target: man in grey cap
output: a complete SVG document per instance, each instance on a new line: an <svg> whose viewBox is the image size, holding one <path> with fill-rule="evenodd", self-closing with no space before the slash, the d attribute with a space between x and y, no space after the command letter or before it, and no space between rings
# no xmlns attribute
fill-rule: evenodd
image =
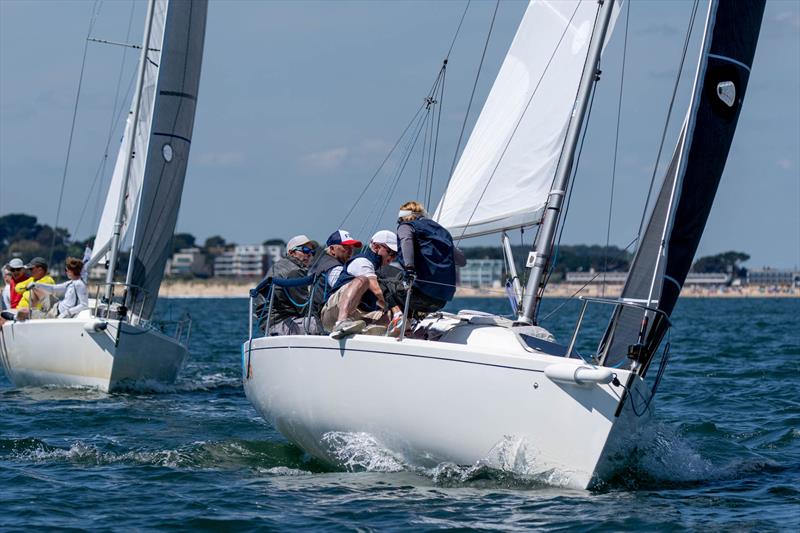
<svg viewBox="0 0 800 533"><path fill-rule="evenodd" d="M257 291L259 298L254 310L259 326L263 331L266 325L266 310L269 304L269 279L299 279L308 276L308 268L316 252L316 243L306 236L301 234L291 238L287 244L287 256L279 260L269 268ZM312 320L307 324L305 318L309 296L309 288L304 286L296 287L272 287L275 293L269 318L270 324L269 335L315 334L320 333L316 320Z"/></svg>
<svg viewBox="0 0 800 533"><path fill-rule="evenodd" d="M46 260L41 257L35 257L25 266L30 272L31 276L23 281L16 283L14 291L22 296L17 306L18 311L17 316L18 320L23 320L31 315L31 310L40 310L42 306L40 302L35 302L32 292L28 287L33 283L54 285L55 281L48 273L48 266Z"/></svg>

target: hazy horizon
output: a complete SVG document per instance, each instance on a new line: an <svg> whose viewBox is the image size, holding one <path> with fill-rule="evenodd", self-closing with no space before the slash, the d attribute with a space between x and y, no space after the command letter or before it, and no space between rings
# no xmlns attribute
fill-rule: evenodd
<svg viewBox="0 0 800 533"><path fill-rule="evenodd" d="M304 233L321 242L336 228L414 112L436 76L466 2L213 2L209 6L205 54L189 168L176 232L193 233L200 243L213 234L244 245ZM800 2L769 1L744 106L723 178L697 257L735 250L751 254L750 267L797 268L800 264ZM26 2L0 1L0 215L16 212L34 214L42 222L53 226L86 35L93 4L87 1ZM691 5L687 2L632 3L610 243L623 249L635 235L649 181ZM113 108L126 110L131 96L124 94L135 67L137 51L89 43L62 212L58 223L80 240L94 233L104 195L94 183L111 125ZM624 9L607 50L562 244L605 244L625 18ZM433 195L437 199L444 186L495 3L472 2L450 58ZM465 135L469 134L526 6L523 2L501 2ZM145 3L108 2L102 4L91 37L139 43ZM418 177L411 171L379 218L369 212L381 197L385 179L372 188L344 227L367 241L369 228L378 223L391 228L398 204L414 196ZM692 73L705 9L701 4L684 75L684 86ZM121 123L111 135L108 164L98 183L107 186L119 142ZM686 89L678 100L665 151L673 149L677 121L686 109ZM463 246L497 244L497 236L462 242ZM123 94L116 94L117 79L122 79ZM525 232L524 241L529 244L534 231ZM124 52L125 74L119 75ZM511 241L521 243L518 231Z"/></svg>

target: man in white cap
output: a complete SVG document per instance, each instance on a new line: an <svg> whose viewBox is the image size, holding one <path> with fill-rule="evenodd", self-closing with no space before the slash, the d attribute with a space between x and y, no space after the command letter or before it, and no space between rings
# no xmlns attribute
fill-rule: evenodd
<svg viewBox="0 0 800 533"><path fill-rule="evenodd" d="M287 256L274 263L268 270L264 280L258 285L264 287L258 292L262 297L254 310L260 326L263 330L266 324L266 311L268 304L268 289L270 285L264 282L269 279L297 279L306 277L308 273L308 267L312 260L316 251L315 243L308 237L302 234L291 238L286 246ZM302 286L274 288L275 292L270 319L270 335L279 335L302 334L307 301L309 297L308 287Z"/></svg>
<svg viewBox="0 0 800 533"><path fill-rule="evenodd" d="M397 237L395 233L387 230L381 230L374 234L366 250L349 260L332 288L332 294L323 308L321 313L322 325L327 331L331 331L331 337L336 339L361 332L369 322L373 324L388 324L389 320L386 302L378 281L377 271L381 266L389 264L397 255ZM399 312L399 307L392 311Z"/></svg>

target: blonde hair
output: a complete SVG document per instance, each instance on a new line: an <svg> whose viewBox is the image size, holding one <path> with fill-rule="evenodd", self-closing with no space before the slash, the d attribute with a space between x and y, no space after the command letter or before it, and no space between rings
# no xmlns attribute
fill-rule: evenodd
<svg viewBox="0 0 800 533"><path fill-rule="evenodd" d="M424 205L416 201L410 201L405 203L400 207L400 211L410 211L413 213L399 218L400 222L409 222L425 215L426 211Z"/></svg>

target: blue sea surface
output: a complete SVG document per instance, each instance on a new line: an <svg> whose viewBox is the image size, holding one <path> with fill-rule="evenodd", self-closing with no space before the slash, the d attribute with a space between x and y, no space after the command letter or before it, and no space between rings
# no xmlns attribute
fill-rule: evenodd
<svg viewBox="0 0 800 533"><path fill-rule="evenodd" d="M240 343L247 336L247 301L232 299L176 299L159 301L161 315L176 317L189 310L194 320L190 360L175 386L113 394L81 389L34 388L16 389L0 375L0 528L8 530L81 528L117 530L192 529L435 530L440 529L621 531L715 530L800 531L800 299L683 299L674 313L670 362L658 391L650 435L628 467L596 490L580 491L548 486L522 476L487 469L441 465L428 471L380 461L381 450L362 450L375 455L365 468L339 472L307 456L259 417L245 398L241 383ZM574 301L546 301L540 317L565 304L545 323L564 343L574 325L579 305ZM507 313L507 303L500 299L457 299L451 307ZM586 332L595 342L604 325L605 314L589 315ZM591 341L578 347L590 351Z"/></svg>

